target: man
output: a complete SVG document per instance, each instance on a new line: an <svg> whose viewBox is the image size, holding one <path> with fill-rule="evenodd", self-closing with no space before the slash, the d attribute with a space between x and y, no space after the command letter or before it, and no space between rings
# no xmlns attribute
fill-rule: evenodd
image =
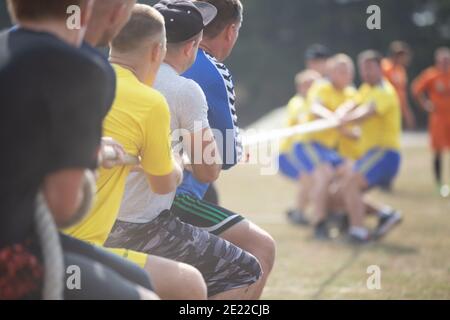
<svg viewBox="0 0 450 320"><path fill-rule="evenodd" d="M375 51L370 50L359 54L358 61L361 77L364 83L360 88L355 99L354 106L347 109L340 117L343 125L359 123L362 131L360 146L363 156L357 161L352 170L347 170L341 178L341 196L343 200L344 207L350 218L349 240L356 244L363 244L368 242L372 239L379 239L401 221L401 217L399 213L383 210L379 211L379 224L372 236L364 225L364 216L367 208L363 198L366 191L374 187L386 185L394 179L399 171L401 158L400 153L401 118L398 97L392 85L383 78L381 66L382 56Z"/></svg>
<svg viewBox="0 0 450 320"><path fill-rule="evenodd" d="M133 51L124 54L120 42L114 42L111 53L111 60L117 75L118 88L115 102L104 122L104 134L113 138L122 145L127 153L141 157L141 166L134 169L142 171L154 191L161 194L169 193L175 189L181 179L181 168L173 159L170 147L169 133L170 116L166 100L151 87L166 50L164 20L160 14L149 6L137 5L133 8L131 20L121 32L121 34L138 25L139 35L133 45ZM68 230L67 233L80 239L97 245L102 246L111 230L118 213L127 177L132 168L128 166L119 166L112 169L100 169L97 185L97 200L89 216L78 225ZM155 280L155 291L164 299L204 299L206 295L205 284L198 270L184 264L171 264L166 259L158 260L141 253L118 249L112 251L129 259L144 268ZM182 284L178 283L175 288L165 285L172 276L185 278ZM162 271L156 276L152 273L156 270ZM155 268L155 262L159 265Z"/></svg>
<svg viewBox="0 0 450 320"><path fill-rule="evenodd" d="M316 79L309 89L307 96L312 91L320 84L327 79L328 75L327 64L330 57L330 51L326 46L319 44L313 44L306 49L305 54L305 63L306 69L316 72L320 75L318 79ZM311 187L311 182L308 175L303 175L299 182L300 194L299 200L296 208L287 210L287 218L289 222L295 225L308 226L310 221L306 214L309 203L308 199L309 197L308 193L303 192L302 190L309 190ZM293 97L291 102L295 101L297 97ZM305 122L310 121L310 119L305 119ZM307 103L305 103L306 108L308 108Z"/></svg>
<svg viewBox="0 0 450 320"><path fill-rule="evenodd" d="M439 192L442 197L446 197L450 196L450 188L445 182L443 178L442 161L443 153L450 148L450 49L446 47L436 49L435 58L435 66L427 69L413 82L413 92L415 97L425 111L430 114L429 123L429 130L431 138L431 143L434 154L434 173Z"/></svg>
<svg viewBox="0 0 450 320"><path fill-rule="evenodd" d="M230 169L240 161L242 150L237 123L237 116L235 106L236 98L231 74L222 62L229 56L237 40L242 22L243 8L240 0L210 0L204 1L214 5L218 11L216 18L205 28L195 64L183 75L198 83L205 93L209 108L208 115L209 124L215 133L224 170ZM186 171L183 182L178 189L172 210L183 222L204 228L213 234L217 235L256 257L262 266L263 274L255 290L255 298L260 296L274 263L275 253L275 242L269 234L254 224L235 213L202 200L209 185L198 181L192 173Z"/></svg>
<svg viewBox="0 0 450 320"><path fill-rule="evenodd" d="M384 77L393 85L399 97L402 114L402 116L408 129L414 129L415 125L415 117L408 100L408 78L407 69L411 63L412 53L409 45L401 41L393 41L390 46L388 58L383 59L382 64Z"/></svg>
<svg viewBox="0 0 450 320"><path fill-rule="evenodd" d="M305 56L305 63L306 69L313 70L319 73L323 78L327 77L328 73L327 66L327 62L331 55L330 50L325 46L321 44L313 44L306 49Z"/></svg>
<svg viewBox="0 0 450 320"><path fill-rule="evenodd" d="M129 176L118 220L106 244L111 247L120 247L153 254L190 264L200 270L208 286L208 296L212 299L252 299L250 286L258 280L261 270L258 262L254 257L222 239L210 234L206 231L182 222L170 212L175 194L159 195L151 191L143 173L136 172ZM184 149L191 159L192 174L201 181L212 182L219 176L221 166L207 158L211 153L206 151L210 148L213 157L217 149L207 118L208 106L203 92L198 84L179 75L188 69L195 60L204 28L216 15L218 9L207 3L179 0L170 2L162 1L154 6L165 17L168 45L168 49L165 61L157 76L154 87L166 96L170 106L172 122L171 128L175 135L179 132L184 142ZM125 48L133 43L136 36L135 29L130 29L130 33L124 33L113 42L113 46L118 43ZM174 148L179 139L175 139Z"/></svg>
<svg viewBox="0 0 450 320"><path fill-rule="evenodd" d="M315 236L319 239L328 239L329 236L326 222L328 216L329 198L329 188L338 170L344 163L344 159L338 154L336 150L338 146L341 134L350 135L344 127L342 130L332 129L317 133L308 135L306 143L299 144L295 146L295 153L303 169L303 173L310 178L310 184L308 190L310 200L312 207L312 213L315 220ZM324 81L317 83L315 88L309 92L308 101L312 119L329 119L333 122L336 118L336 112L346 104L354 96L355 91L352 85L354 77L354 66L351 58L343 54L339 54L329 59L327 66L329 74L329 81Z"/></svg>
<svg viewBox="0 0 450 320"><path fill-rule="evenodd" d="M91 19L86 32L85 41L82 48L88 53L99 57L104 60L107 66L109 78L108 83L111 90L111 106L115 97L116 85L116 75L114 70L102 53L92 47L106 47L117 35L127 22L129 20L135 0L111 0L109 1L96 1ZM180 292L180 286L185 286L183 278L186 274L181 275L180 273L174 272L168 277L168 269L175 270L186 269L182 264L155 256L151 256L151 273L150 277L157 292L168 298L173 298L170 294ZM128 261L128 267L117 263L116 259L110 262L107 258L108 252L99 248L92 248L96 250L89 250L92 256L101 260L106 264L113 265L118 272L129 275L134 273L130 269L132 264ZM114 148L119 157L119 161L108 159L104 162L103 166L107 168L111 168L117 165L121 165L120 156L126 154L121 146L110 138L103 138L103 142L106 146ZM191 270L192 272L197 273L197 271ZM73 241L68 242L73 244Z"/></svg>
<svg viewBox="0 0 450 320"><path fill-rule="evenodd" d="M288 212L289 219L295 221L296 224L307 224L310 222L300 213L306 213L309 201L309 194L307 191L310 184L309 176L301 173L302 168L295 154L295 146L300 143L304 142L304 135L298 135L284 140L281 144L280 151L280 155L278 159L280 171L283 175L298 183L298 195L296 201L296 208ZM290 100L287 106L288 119L287 122L288 127L293 127L305 123L309 121L309 111L307 103L308 92L315 82L322 78L318 72L311 70L306 70L296 75L295 80L297 94Z"/></svg>
<svg viewBox="0 0 450 320"><path fill-rule="evenodd" d="M12 19L17 25L14 29L0 34L0 82L3 89L0 94L2 100L9 107L1 118L2 139L7 139L11 132L18 132L13 139L1 141L9 157L2 160L3 172L0 187L2 191L0 244L3 267L7 265L9 270L15 270L15 276L5 279L2 274L1 299L41 298L40 286L43 280L41 249L34 231L34 214L37 208L35 203L38 192L42 192L58 226L68 226L80 218L80 206L85 196L83 189L86 169L95 169L97 165L97 155L100 145L102 119L108 108L109 96L107 85L107 71L103 62L77 50L83 39L92 9L93 1L40 0L35 1L9 0L8 6ZM85 298L125 299L156 298L153 294L139 286L151 287L146 275L138 274L132 282L107 266L92 259L86 255L66 250L64 238L62 244L66 265L79 265L83 270L82 281L86 286L81 294ZM67 9L69 5L78 5L81 9L81 27L72 31L66 27ZM76 291L65 290L65 298L80 298ZM18 259L26 262L17 264ZM92 272L95 268L100 272Z"/></svg>

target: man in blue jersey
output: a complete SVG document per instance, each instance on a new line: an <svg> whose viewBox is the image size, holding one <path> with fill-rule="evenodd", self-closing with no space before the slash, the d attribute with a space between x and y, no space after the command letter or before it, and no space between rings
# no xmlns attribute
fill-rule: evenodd
<svg viewBox="0 0 450 320"><path fill-rule="evenodd" d="M242 152L242 146L240 138L235 105L236 99L232 77L226 66L222 63L230 54L238 38L243 16L243 7L240 0L201 0L215 6L219 10L216 18L206 27L195 64L183 75L198 83L205 93L208 104L208 119L212 129L221 133L221 138L216 137L216 141L223 160L223 170L227 170L233 167L241 160ZM227 240L258 258L264 273L258 285L257 296L261 294L274 263L275 255L275 243L272 237L266 232L240 215L202 200L210 185L196 180L191 172L186 170L183 183L178 189L172 210L182 221L205 229L211 233Z"/></svg>

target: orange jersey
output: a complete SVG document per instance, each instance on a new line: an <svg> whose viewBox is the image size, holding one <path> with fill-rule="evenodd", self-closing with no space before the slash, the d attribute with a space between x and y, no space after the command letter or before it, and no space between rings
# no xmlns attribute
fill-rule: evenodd
<svg viewBox="0 0 450 320"><path fill-rule="evenodd" d="M394 64L391 59L383 59L382 63L382 67L384 76L394 87L400 99L401 105L407 105L408 101L407 100L407 93L408 81L409 81L406 69L403 66Z"/></svg>
<svg viewBox="0 0 450 320"><path fill-rule="evenodd" d="M444 73L433 67L431 67L423 72L413 83L413 92L415 96L419 96L422 94L426 94L435 106L435 110L431 115L429 119L429 127L431 138L431 143L434 150L441 151L450 148L450 73Z"/></svg>
<svg viewBox="0 0 450 320"><path fill-rule="evenodd" d="M427 94L429 98L432 102L436 108L435 113L440 114L450 115L450 72L446 73L441 72L436 67L431 67L423 72L413 83L413 92L416 97L422 94Z"/></svg>

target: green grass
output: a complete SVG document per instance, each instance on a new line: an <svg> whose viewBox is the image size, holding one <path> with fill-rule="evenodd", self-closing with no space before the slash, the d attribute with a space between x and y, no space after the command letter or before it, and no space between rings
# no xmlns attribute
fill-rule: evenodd
<svg viewBox="0 0 450 320"><path fill-rule="evenodd" d="M312 230L289 225L286 221L284 212L294 203L295 185L279 176L261 176L257 166L242 165L223 175L218 184L222 205L242 214L268 231L276 240L278 249L276 264L263 296L264 299L450 299L450 201L438 198L431 174L429 150L420 146L403 150L404 160L402 171L392 194L375 191L370 194L370 198L389 204L403 211L405 222L382 242L358 249L352 248L340 241L326 243L318 242L312 239ZM370 291L366 286L368 275L366 271L369 265L378 265L382 270L381 290Z"/></svg>

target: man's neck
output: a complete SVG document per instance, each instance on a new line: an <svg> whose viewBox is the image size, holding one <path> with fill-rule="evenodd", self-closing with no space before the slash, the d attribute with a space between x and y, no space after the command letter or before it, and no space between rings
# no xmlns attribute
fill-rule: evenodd
<svg viewBox="0 0 450 320"><path fill-rule="evenodd" d="M51 34L70 45L77 47L81 46L82 35L80 30L72 30L68 29L64 21L58 21L54 21L36 22L23 21L18 24L19 27L30 30L36 32L43 32Z"/></svg>
<svg viewBox="0 0 450 320"><path fill-rule="evenodd" d="M173 68L179 75L185 72L187 69L181 61L175 57L168 55L166 55L164 62L166 64Z"/></svg>
<svg viewBox="0 0 450 320"><path fill-rule="evenodd" d="M223 60L220 53L220 50L217 49L216 46L213 41L204 39L201 43L200 46L201 49L211 55L215 58L220 62L224 61Z"/></svg>
<svg viewBox="0 0 450 320"><path fill-rule="evenodd" d="M140 82L150 86L153 84L156 75L155 72L152 72L152 69L148 62L142 62L143 59L137 59L133 57L124 55L119 55L112 52L109 60L113 64L118 65L132 72L135 76Z"/></svg>

